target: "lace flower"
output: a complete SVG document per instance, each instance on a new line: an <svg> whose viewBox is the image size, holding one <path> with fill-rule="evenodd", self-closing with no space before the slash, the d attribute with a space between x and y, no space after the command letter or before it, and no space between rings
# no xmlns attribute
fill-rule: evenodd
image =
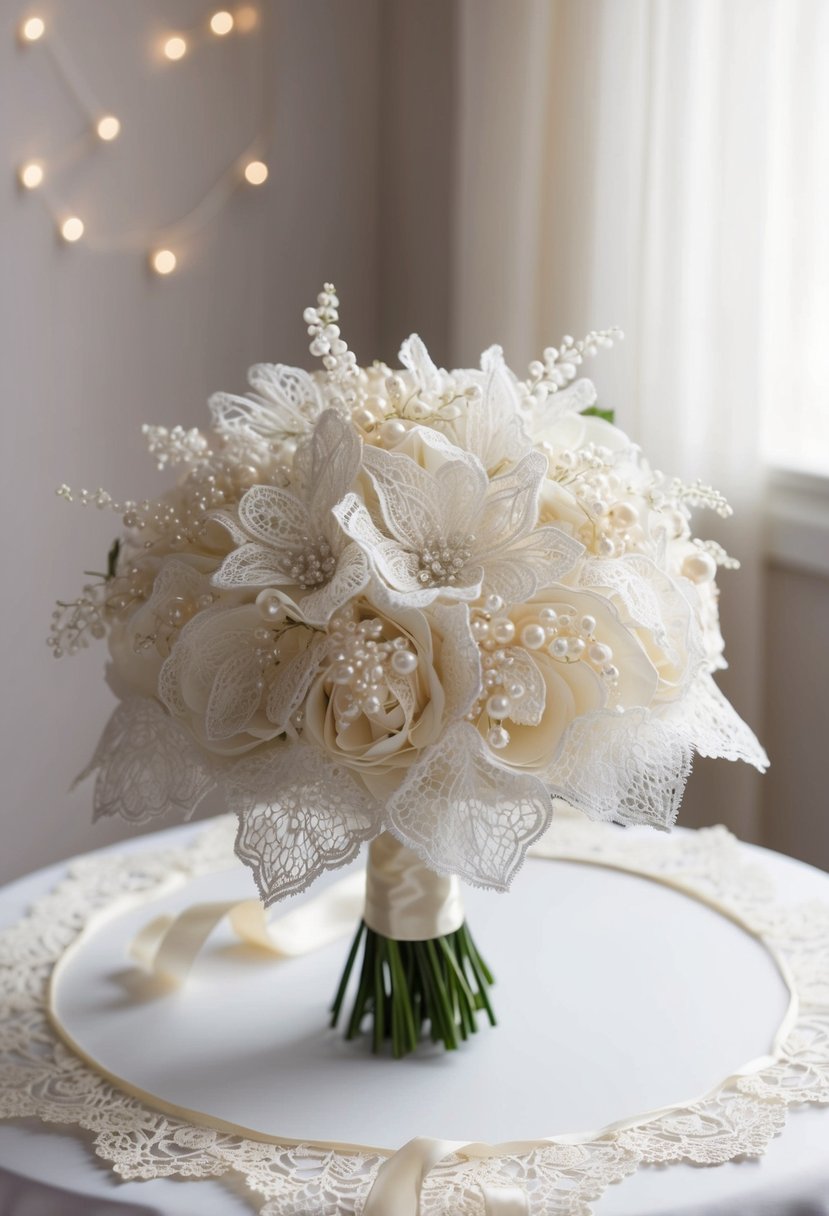
<svg viewBox="0 0 829 1216"><path fill-rule="evenodd" d="M360 466L361 444L353 429L332 409L322 414L309 440L297 450L293 471L293 490L265 485L254 485L243 495L238 508L238 523L247 541L228 555L212 580L220 588L282 588L284 597L310 625L324 625L333 613L364 588L368 580L368 564L358 545L348 542L331 513L353 484Z"/></svg>
<svg viewBox="0 0 829 1216"><path fill-rule="evenodd" d="M447 459L432 474L403 452L366 448L362 457L378 500L381 531L363 502L352 492L334 510L343 528L364 550L385 596L391 604L423 607L441 596L457 600L476 600L484 589L516 602L531 596L541 582L555 582L573 567L583 548L555 527L536 528L538 491L547 466L541 453L529 452L510 471L490 481L480 461L455 449L458 459Z"/></svg>

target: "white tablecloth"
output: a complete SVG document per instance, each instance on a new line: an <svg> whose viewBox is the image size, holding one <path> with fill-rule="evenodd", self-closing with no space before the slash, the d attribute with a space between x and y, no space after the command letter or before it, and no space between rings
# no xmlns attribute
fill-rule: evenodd
<svg viewBox="0 0 829 1216"><path fill-rule="evenodd" d="M733 1065L765 1050L763 1041L781 1018L785 996L767 959L759 959L757 943L747 943L743 957L736 927L722 921L721 951L712 945L711 924L699 915L683 929L681 903L664 905L675 922L677 953L672 959L664 953L672 931L656 924L650 942L642 927L655 896L643 880L585 869L583 886L593 924L590 951L564 951L562 943L573 941L574 927L567 924L567 911L579 912L574 893L561 905L561 985L574 1009L572 994L582 994L588 1006L600 972L605 982L620 948L613 932L623 920L631 926L631 949L642 957L625 973L653 985L655 949L664 961L665 988L642 997L622 974L610 984L616 998L605 1016L642 1016L637 1010L652 1009L652 1029L637 1056L629 1059L630 1077L606 1071L619 1094L605 1094L587 1079L575 1094L578 1075L585 1076L583 1059L576 1069L556 1038L556 1008L549 1008L551 1057L561 1059L561 1090L549 1104L554 1124L536 1128L536 1135L585 1129L585 1118L621 1117L639 1110L613 1107L630 1095L661 1098L660 1086L685 1084L711 1067L746 1037L746 1049ZM642 1170L607 1192L593 1205L596 1216L715 1216L742 1212L755 1216L829 1216L829 1111L808 1108L792 1112L784 1134L771 1144L762 1160L707 1169L684 1166ZM15 1216L141 1213L175 1216L236 1216L255 1211L255 1201L227 1182L157 1181L124 1184L92 1156L84 1136L28 1123L0 1124L0 1213ZM781 896L800 901L814 897L829 901L829 877L789 859L755 849L749 851L773 874ZM0 924L10 924L60 877L63 867L52 867L0 891ZM434 1110L434 1126L410 1126L402 1112L388 1114L389 1134L395 1144L408 1134L449 1135L459 1110ZM691 976L700 1001L698 1013L684 1023L682 1010L674 1006L677 968ZM469 1052L485 1073L508 1031L484 1032ZM202 828L177 829L118 848L119 852L174 846ZM520 989L513 980L497 998L507 1026ZM468 899L473 930L489 901L502 898L474 892ZM497 1121L468 1130L495 1140L508 1137ZM690 1040L689 1025L709 1025L702 1042ZM597 954L603 937L595 928L607 924L608 957ZM311 1135L316 1130L282 1125L285 1135ZM525 884L531 912L532 885L523 874L515 887ZM568 1109L580 1112L567 1128L562 1121ZM665 1064L667 1042L673 1043L670 1067ZM692 1097L683 1089L664 1100ZM709 975L712 993L699 992ZM201 1110L217 1099L208 1092ZM587 1054L575 1041L573 1053ZM216 1111L227 1118L237 1112Z"/></svg>

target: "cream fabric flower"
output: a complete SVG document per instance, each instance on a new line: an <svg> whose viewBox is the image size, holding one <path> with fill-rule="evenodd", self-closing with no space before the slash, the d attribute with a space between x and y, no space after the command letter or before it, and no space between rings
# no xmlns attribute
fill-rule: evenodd
<svg viewBox="0 0 829 1216"><path fill-rule="evenodd" d="M504 765L545 776L568 728L575 719L607 706L623 708L650 705L658 685L658 675L640 640L627 628L607 600L598 595L559 585L539 591L524 604L504 607L492 614L477 611L471 625L483 651L484 687L470 717Z"/></svg>
<svg viewBox="0 0 829 1216"><path fill-rule="evenodd" d="M238 523L250 540L229 554L212 580L218 588L281 587L302 618L312 625L324 625L332 614L367 585L369 566L359 546L347 541L331 511L352 486L360 466L361 444L355 432L333 409L322 414L309 441L298 449L294 461L292 490L258 484L246 492L238 506Z"/></svg>
<svg viewBox="0 0 829 1216"><path fill-rule="evenodd" d="M536 527L538 491L547 466L543 455L531 451L508 472L491 480L478 460L458 451L458 459L446 459L432 474L403 452L366 448L362 459L377 496L381 528L355 493L346 496L334 511L345 532L361 546L370 562L378 583L378 592L392 605L424 607L441 597L457 600L474 600L485 590L515 601L528 598L542 582L555 581L573 567L583 548L555 527Z"/></svg>
<svg viewBox="0 0 829 1216"><path fill-rule="evenodd" d="M365 786L377 800L389 796L399 785L403 771L415 762L421 753L440 738L450 721L465 715L480 686L480 661L468 627L468 612L464 604L453 608L436 607L428 617L417 609L382 610L365 599L331 622L325 654L309 687L303 710L303 737L359 775Z"/></svg>
<svg viewBox="0 0 829 1216"><path fill-rule="evenodd" d="M208 751L226 755L240 754L291 730L291 717L302 701L319 655L319 635L304 624L284 619L273 625L265 622L257 605L248 604L229 608L221 606L201 612L184 629L161 670L158 683L158 695L172 716L186 725L198 742ZM290 687L290 696L285 702L284 689L286 677Z"/></svg>

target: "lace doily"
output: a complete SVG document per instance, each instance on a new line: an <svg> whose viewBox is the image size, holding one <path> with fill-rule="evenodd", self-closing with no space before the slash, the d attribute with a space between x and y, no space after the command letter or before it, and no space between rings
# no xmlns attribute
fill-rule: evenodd
<svg viewBox="0 0 829 1216"><path fill-rule="evenodd" d="M647 1164L693 1163L708 1166L763 1153L772 1137L782 1129L790 1104L829 1103L829 904L776 905L767 872L747 858L739 843L723 827L648 841L568 819L555 825L552 848L545 842L544 855L611 866L664 881L714 904L754 932L778 960L795 995L791 1017L767 1061L753 1073L736 1074L698 1101L609 1129L591 1139L560 1137L529 1153L478 1160L448 1158L426 1176L422 1199L422 1216L483 1216L482 1185L526 1188L531 1216L587 1216L604 1189ZM126 1180L168 1177L209 1178L236 1173L261 1200L259 1216L359 1216L384 1155L336 1151L310 1145L283 1147L218 1131L166 1115L118 1090L66 1048L53 1031L46 1012L47 989L54 964L92 919L126 895L152 895L172 882L224 868L232 849L233 822L224 817L187 846L144 854L89 856L72 863L66 877L19 922L0 933L0 1118L36 1117L46 1122L78 1126L93 1134L95 1152Z"/></svg>

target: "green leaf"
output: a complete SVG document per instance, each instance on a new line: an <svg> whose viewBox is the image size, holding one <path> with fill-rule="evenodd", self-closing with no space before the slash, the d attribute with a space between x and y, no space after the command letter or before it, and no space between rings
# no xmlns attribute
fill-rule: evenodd
<svg viewBox="0 0 829 1216"><path fill-rule="evenodd" d="M121 544L120 539L116 538L109 549L107 557L107 573L106 577L108 581L114 578L116 574L117 564L120 552Z"/></svg>
<svg viewBox="0 0 829 1216"><path fill-rule="evenodd" d="M592 406L582 411L582 415L598 417L613 425L615 419L615 411L611 409L602 409L596 406Z"/></svg>

